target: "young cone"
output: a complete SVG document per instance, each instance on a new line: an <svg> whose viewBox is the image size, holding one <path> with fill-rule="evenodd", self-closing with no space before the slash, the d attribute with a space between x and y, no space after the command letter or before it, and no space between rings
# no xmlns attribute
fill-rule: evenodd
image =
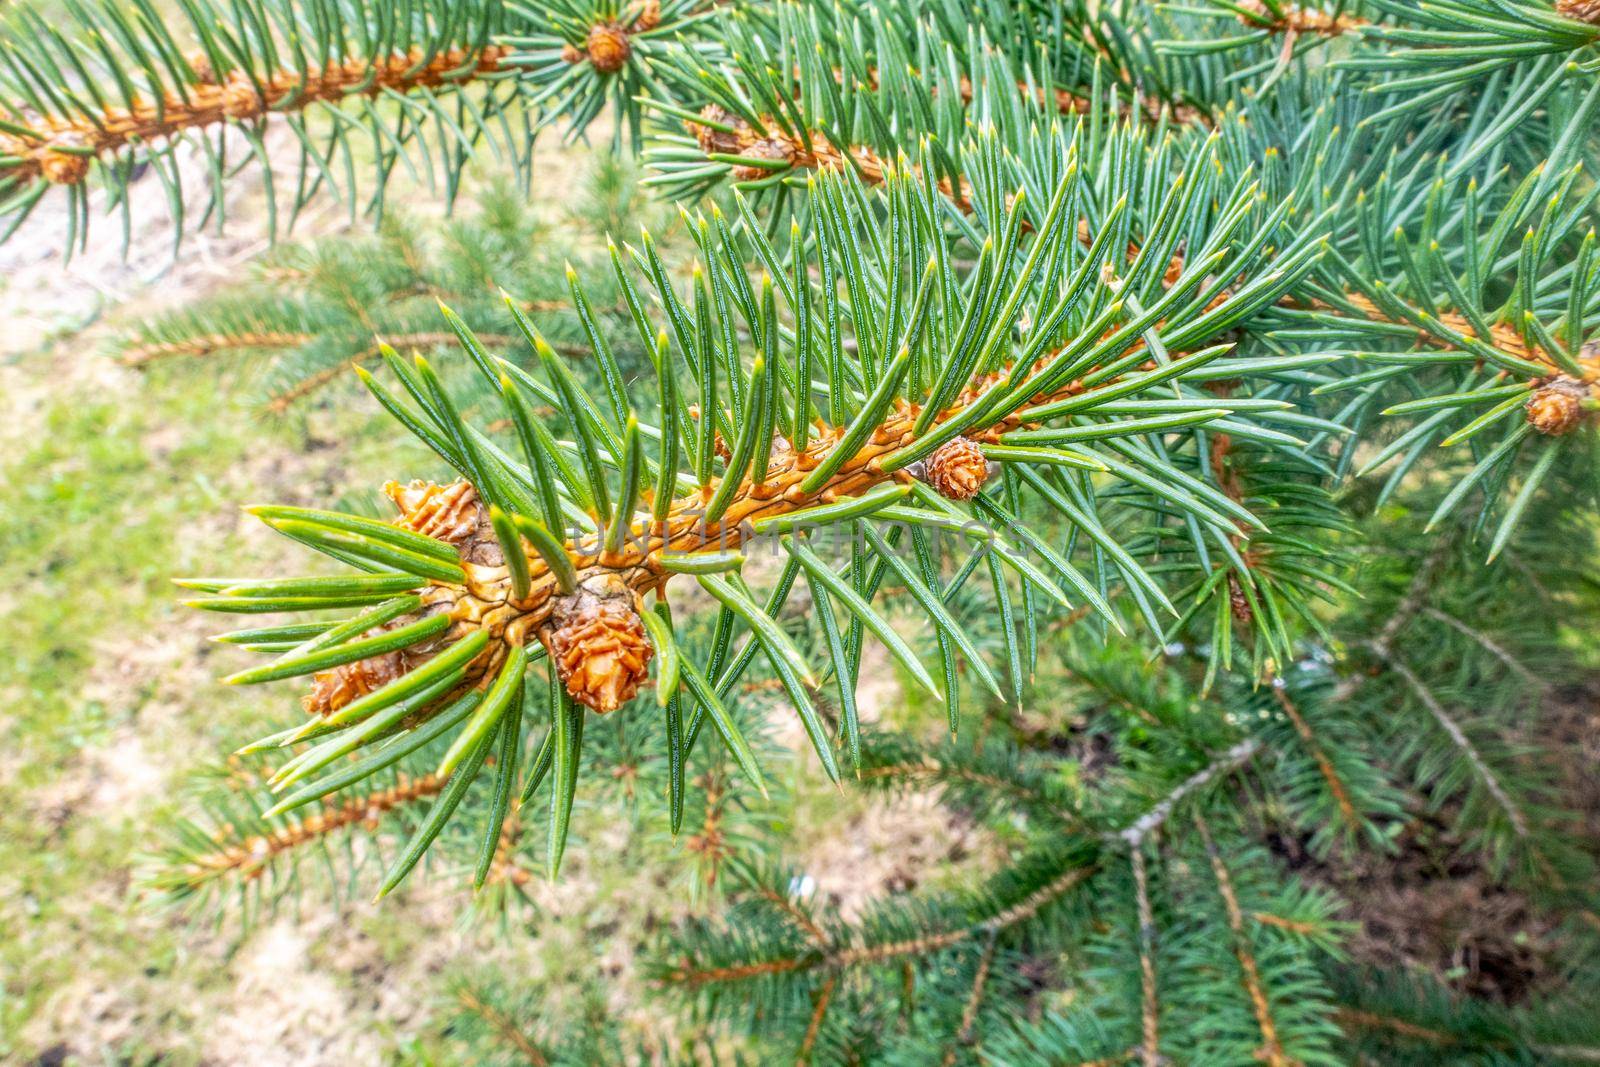
<svg viewBox="0 0 1600 1067"><path fill-rule="evenodd" d="M1556 377L1535 390L1526 405L1527 421L1537 432L1549 436L1560 436L1569 433L1579 425L1584 415L1583 401L1590 389L1581 381L1563 375Z"/></svg>
<svg viewBox="0 0 1600 1067"><path fill-rule="evenodd" d="M648 664L653 652L632 591L616 574L603 572L586 579L572 595L557 599L551 614L549 629L543 634L559 676L574 700L602 714L614 710L633 698L648 676Z"/></svg>
<svg viewBox="0 0 1600 1067"><path fill-rule="evenodd" d="M925 462L924 480L944 498L959 501L970 500L980 492L989 475L988 462L978 445L965 436L958 436L935 450Z"/></svg>

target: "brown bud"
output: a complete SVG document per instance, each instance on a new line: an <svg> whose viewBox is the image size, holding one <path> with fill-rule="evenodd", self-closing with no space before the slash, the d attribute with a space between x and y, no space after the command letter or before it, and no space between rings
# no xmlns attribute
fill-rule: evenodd
<svg viewBox="0 0 1600 1067"><path fill-rule="evenodd" d="M661 18L661 9L660 0L645 0L640 14L633 23L633 32L647 32L660 24Z"/></svg>
<svg viewBox="0 0 1600 1067"><path fill-rule="evenodd" d="M217 85L217 76L209 55L202 50L194 50L186 55L185 60L195 75L197 85Z"/></svg>
<svg viewBox="0 0 1600 1067"><path fill-rule="evenodd" d="M781 161L791 165L795 157L795 149L788 141L776 138L765 138L752 143L737 154L744 156L755 158ZM762 167L750 165L740 165L733 168L730 175L734 181L752 181L768 176L774 172Z"/></svg>
<svg viewBox="0 0 1600 1067"><path fill-rule="evenodd" d="M1586 384L1563 374L1538 387L1526 403L1526 417L1529 424L1539 433L1551 436L1565 435L1577 427L1584 415L1583 401L1589 390Z"/></svg>
<svg viewBox="0 0 1600 1067"><path fill-rule="evenodd" d="M592 27L587 39L587 53L595 69L603 73L613 73L621 69L628 61L631 51L627 33L616 24L602 23Z"/></svg>
<svg viewBox="0 0 1600 1067"><path fill-rule="evenodd" d="M1600 25L1600 0L1556 0L1556 9L1559 14L1570 19L1595 25Z"/></svg>
<svg viewBox="0 0 1600 1067"><path fill-rule="evenodd" d="M570 65L580 63L585 57L584 51L573 44L568 43L563 46L561 56L562 60Z"/></svg>
<svg viewBox="0 0 1600 1067"><path fill-rule="evenodd" d="M309 715L325 716L411 672L462 634L451 631L443 635L402 649L328 669L313 675L311 691L301 699L303 706ZM370 636L399 628L440 613L452 613L463 590L434 585L421 593L425 604L416 612L403 615L364 634ZM476 661L468 669L469 678L481 672L482 664Z"/></svg>
<svg viewBox="0 0 1600 1067"><path fill-rule="evenodd" d="M988 463L977 444L963 436L958 436L935 450L925 462L925 481L941 495L951 500L964 501L977 495L988 477Z"/></svg>
<svg viewBox="0 0 1600 1067"><path fill-rule="evenodd" d="M731 133L705 125L691 122L687 124L702 151L735 154L740 152L740 136L736 133ZM708 104L698 113L709 121L742 129L746 125L717 104Z"/></svg>
<svg viewBox="0 0 1600 1067"><path fill-rule="evenodd" d="M222 93L222 109L225 114L234 119L243 121L259 117L264 111L263 101L255 85L238 71L229 76Z"/></svg>
<svg viewBox="0 0 1600 1067"><path fill-rule="evenodd" d="M1253 620L1253 613L1249 599L1245 592L1243 587L1235 573L1230 572L1227 579L1229 596L1230 612L1234 620L1242 625L1248 625Z"/></svg>
<svg viewBox="0 0 1600 1067"><path fill-rule="evenodd" d="M407 673L403 652L390 652L314 674L311 692L302 698L303 707L309 715L325 716L384 686ZM409 618L405 622L413 622L417 619Z"/></svg>
<svg viewBox="0 0 1600 1067"><path fill-rule="evenodd" d="M489 567L503 566L505 559L487 513L471 483L460 480L446 487L416 480L405 486L390 480L382 489L402 513L394 520L399 526L453 545L466 562Z"/></svg>
<svg viewBox="0 0 1600 1067"><path fill-rule="evenodd" d="M87 176L90 166L90 158L70 151L56 151L55 148L72 149L83 147L86 143L80 134L69 132L57 135L40 158L40 172L46 180L55 184L72 185L81 183Z"/></svg>
<svg viewBox="0 0 1600 1067"><path fill-rule="evenodd" d="M562 682L574 700L602 714L614 710L633 698L647 677L652 648L638 610L635 594L616 573L604 572L586 579L573 594L555 601L545 641Z"/></svg>
<svg viewBox="0 0 1600 1067"><path fill-rule="evenodd" d="M713 431L712 446L714 455L726 462L732 458L731 449L720 431ZM688 408L688 413L691 419L698 421L702 415L698 404L691 404Z"/></svg>
<svg viewBox="0 0 1600 1067"><path fill-rule="evenodd" d="M409 625L427 617L446 613L456 622L443 634L403 649L332 668L314 675L311 692L302 699L308 714L325 716L413 671L450 644L479 626L488 626L496 641L466 668L468 682L478 678L504 655L504 618L495 626L485 615L485 604L474 598L470 581L467 588L433 583L418 593L424 602L418 611L403 615L369 632L375 634ZM502 567L505 560L487 513L471 483L463 480L444 486L418 481L405 485L391 481L382 488L399 510L395 525L453 545L464 562L485 567Z"/></svg>

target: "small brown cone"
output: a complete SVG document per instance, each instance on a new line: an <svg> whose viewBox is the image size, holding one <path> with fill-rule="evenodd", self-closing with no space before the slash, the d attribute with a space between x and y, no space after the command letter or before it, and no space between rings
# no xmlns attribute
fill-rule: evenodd
<svg viewBox="0 0 1600 1067"><path fill-rule="evenodd" d="M501 566L505 560L486 513L472 485L464 480L444 486L417 480L405 485L391 481L382 489L401 512L394 521L395 525L453 545L463 561L483 566ZM457 629L413 646L318 672L312 678L312 689L301 701L309 714L323 717L411 672L461 635ZM369 635L395 629L439 613L454 615L466 591L455 586L432 585L419 592L424 602L421 610L401 616L371 631ZM467 672L473 677L489 660L479 658Z"/></svg>
<svg viewBox="0 0 1600 1067"><path fill-rule="evenodd" d="M1559 436L1569 433L1579 425L1584 415L1583 400L1589 389L1585 384L1567 376L1559 376L1536 389L1525 405L1527 422L1538 432L1550 436Z"/></svg>
<svg viewBox="0 0 1600 1067"><path fill-rule="evenodd" d="M654 652L637 609L635 595L618 575L607 572L586 579L574 593L556 601L545 640L562 683L575 701L602 714L614 710L634 697L648 675L648 663Z"/></svg>
<svg viewBox="0 0 1600 1067"><path fill-rule="evenodd" d="M969 500L978 494L988 477L988 463L977 444L963 436L958 436L935 450L925 462L925 480L938 493L948 499L960 501Z"/></svg>
<svg viewBox="0 0 1600 1067"><path fill-rule="evenodd" d="M603 73L613 73L621 69L628 61L631 51L627 33L617 25L604 23L593 26L587 38L587 53L594 68Z"/></svg>

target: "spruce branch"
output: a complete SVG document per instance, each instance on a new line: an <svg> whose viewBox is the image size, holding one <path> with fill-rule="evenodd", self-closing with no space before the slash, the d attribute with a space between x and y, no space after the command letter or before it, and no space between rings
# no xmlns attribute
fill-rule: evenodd
<svg viewBox="0 0 1600 1067"><path fill-rule="evenodd" d="M1189 795L1204 788L1213 781L1226 776L1250 762L1261 751L1261 744L1256 738L1246 738L1239 741L1219 756L1185 779L1158 801L1150 810L1115 835L1131 849L1137 851L1149 836L1163 827L1177 806Z"/></svg>
<svg viewBox="0 0 1600 1067"><path fill-rule="evenodd" d="M723 92L703 112L699 122L685 116L685 124L700 155L695 161L679 154L677 149L665 149L655 155L661 181L705 183L721 172L753 188L764 189L794 181L786 175L813 167L853 166L862 180L873 185L896 165L870 144L844 145L836 139L841 123L836 117L800 125L780 108L757 114L740 94ZM1450 352L1465 344L1515 353L1523 363L1540 362L1555 376L1550 383L1530 382L1529 416L1536 424L1563 433L1579 421L1581 389L1567 382L1568 374L1508 323L1482 327L1482 319L1446 312L1442 316L1408 312L1384 292L1376 302L1370 292L1345 286L1342 291L1309 298L1306 307L1360 315L1380 331L1415 324L1421 344ZM939 169L938 186L964 214L979 210L970 188L951 184L948 165ZM953 147L961 143L961 131L941 131L945 143ZM963 98L970 101L975 93L970 79L963 80ZM848 48L836 41L818 48ZM1006 94L1004 88L993 88L997 97ZM827 76L833 79L841 68L835 67ZM996 110L992 99L984 110Z"/></svg>
<svg viewBox="0 0 1600 1067"><path fill-rule="evenodd" d="M145 882L145 888L174 900L190 899L211 888L228 884L247 884L265 876L276 864L290 859L338 834L356 828L376 829L385 819L432 800L444 786L445 779L432 773L412 776L401 773L389 786L343 797L304 817L270 818L255 813L245 816L246 822L226 821L208 831L193 824L185 827L181 837Z"/></svg>
<svg viewBox="0 0 1600 1067"><path fill-rule="evenodd" d="M130 346L121 353L120 360L131 367L178 357L199 358L219 353L253 349L274 349L303 345L312 340L314 335L308 333L268 330L252 331L247 330L239 332L203 334L178 340L154 342Z"/></svg>
<svg viewBox="0 0 1600 1067"><path fill-rule="evenodd" d="M930 328L967 331L949 356L928 354L921 336L938 257L932 257L909 307L890 310L907 334L895 356L867 319L856 319L857 341L875 347L880 364L864 354L858 411L796 432L810 403L796 373L800 363L773 311L775 286L763 281L762 311L749 319L775 369L716 367L733 350L709 320L700 279L691 290L699 322L656 280L707 413L721 410L729 448L720 475L715 466L716 416L691 433L668 359L657 349L663 428L644 427L633 414L604 335L589 331L612 413L605 416L513 303L513 319L531 341L551 386L506 362L495 367L479 338L448 310L446 320L486 380L499 383L529 464L522 467L462 420L436 372L421 358L411 370L387 347L384 360L417 406L414 413L369 378L381 402L464 476L453 486L389 487L402 512L397 526L275 508L260 513L275 528L343 559L356 557L418 575L428 586L372 659L359 644L334 652L290 656L270 677L315 673L308 725L288 742L347 726L341 739L325 741L277 782L283 789L353 748L470 695L510 669L519 648L549 656L570 699L605 714L634 696L669 633L646 634L639 607L684 566L753 632L727 676L718 661L685 675L697 705L686 739L712 720L736 753L744 748L717 708L717 698L759 649L772 659L827 769L834 763L808 691L813 676L804 659L744 589L714 572L743 562L737 551L753 535L858 521L927 484L914 509L895 504L894 517L974 531L969 516L950 503L968 500L1003 518L1009 509L978 491L990 474L982 461L955 487L941 449L983 460L985 447L1021 446L1029 459L1063 443L1179 430L1225 416L1229 400L1200 399L1179 413L1053 429L1050 421L1171 382L1219 357L1227 347L1172 352L1155 337L1203 343L1236 301L1261 300L1262 286L1248 286L1220 300L1193 297L1202 267L1191 264L1172 282L1134 268L1122 291L1140 277L1160 294L1121 327L1110 281L1101 277L1081 333L1053 351L1043 346L1070 305L1058 301L1047 330L1009 361L1000 349L1048 251L1063 244L1063 205L1077 173L1070 171L1036 220L1030 253L1005 272L988 275L992 292L971 304L988 318L981 346L971 311ZM928 588L869 526L864 532L877 574L895 573L937 625L948 679L955 647L993 688L978 648ZM1012 471L1107 549L1144 599L1173 609L1162 590L1077 501L1085 489L1019 471ZM1108 616L1105 597L1024 525L1014 534L1047 553L1050 576L1007 546L1011 533L977 530L1008 567L1054 596L1060 580ZM199 605L224 610L269 610L281 603L336 606L310 585L208 582L194 587L222 595ZM855 625L864 620L894 649L898 642L862 598L789 534L792 558L780 599L801 571L846 599ZM576 441L562 443L531 417L522 389L570 418ZM837 247L850 293L861 293L858 264L827 220L815 233L823 248ZM655 468L641 446L646 437L665 446L690 445L694 468L673 475L674 452ZM776 396L787 384L798 412L788 435L779 433ZM722 298L759 308L718 266L713 278ZM837 346L821 354L841 386L851 373ZM345 598L379 592L374 579L350 579ZM1020 239L1023 197L1017 197L1006 244ZM1262 282L1283 289L1294 276L1275 264ZM645 479L655 482L650 516L638 511ZM795 299L799 346L811 301ZM729 255L705 236L702 250L713 265ZM1084 289L1098 234L1076 269ZM841 176L817 187L819 197L843 192ZM750 467L760 442L768 442L764 471ZM639 264L660 277L649 242ZM730 405L712 402L726 373ZM620 496L608 485L608 469L621 473ZM745 772L759 782L760 770L746 757ZM1169 320L1187 302L1187 324ZM556 536L573 519L581 532ZM482 716L501 713L486 699Z"/></svg>
<svg viewBox="0 0 1600 1067"><path fill-rule="evenodd" d="M5 237L16 231L53 187L63 189L68 204L67 254L88 242L89 179L96 175L107 192L107 210L122 213L126 235L132 182L148 167L158 173L173 220L175 249L189 221L185 187L199 180L211 193L201 221L222 220L226 190L239 172L226 131L242 134L248 161L261 168L273 232L279 226L279 191L265 137L269 127L284 126L299 149L299 166L288 217L295 217L318 192L330 192L356 210L355 165L349 146L351 131L369 127L376 140L377 201L395 164L416 170L415 153L431 173L442 167L453 187L463 165L485 146L516 161L532 135L525 118L512 118L520 97L514 85L505 91L507 50L490 39L507 22L498 0L448 4L431 0L400 10L385 2L333 8L300 0L251 0L246 4L194 3L167 22L142 9L131 18L115 5L98 0L69 6L59 27L26 6L13 17L20 28L0 78L0 219ZM195 145L204 158L203 179L180 164L178 148ZM446 133L437 150L426 145L422 135L434 127ZM331 126L316 129L306 121L319 111L332 116Z"/></svg>
<svg viewBox="0 0 1600 1067"><path fill-rule="evenodd" d="M665 122L680 120L687 134L665 131L645 155L657 174L647 181L687 194L709 188L722 177L758 194L798 183L797 173L837 164L855 166L868 181L923 138L936 144L937 178L955 203L972 210L956 176L965 167L967 116L980 116L1009 140L1054 117L1091 116L1199 126L1215 121L1205 91L1216 84L1201 77L1187 83L1183 66L1163 66L1144 38L1145 29L1123 22L1121 12L1086 9L1076 13L1083 37L1041 25L1031 39L1051 45L1034 51L1017 29L1040 16L987 3L960 10L890 2L820 13L792 3L777 4L770 18L748 19L735 12L721 31L728 60L722 64L681 63L673 72L676 87L698 112L673 103L650 102ZM896 130L916 130L916 137L898 136ZM775 69L773 56L791 57Z"/></svg>
<svg viewBox="0 0 1600 1067"><path fill-rule="evenodd" d="M1470 626L1458 618L1432 605L1424 605L1421 609L1422 614L1446 625L1468 637L1503 664L1535 692L1549 688L1547 682L1535 674L1501 644L1480 629Z"/></svg>
<svg viewBox="0 0 1600 1067"><path fill-rule="evenodd" d="M772 943L735 941L726 955L716 940L703 945L715 955L703 961L687 956L665 962L661 979L688 991L735 986L752 981L816 974L835 975L855 968L879 966L908 958L923 959L975 941L983 944L1031 924L1066 895L1096 876L1104 862L1104 854L1085 840L1060 856L1043 855L1017 873L1008 890L998 888L949 914L966 916L966 920L941 926L936 919L907 936L876 936L872 928L834 930L795 920L797 906L778 890L758 890L756 896L773 903L787 930L800 932L802 940ZM1160 827L1181 803L1211 782L1246 764L1260 748L1257 742L1245 740L1174 786L1143 816L1104 839L1130 845L1138 865L1146 836Z"/></svg>
<svg viewBox="0 0 1600 1067"><path fill-rule="evenodd" d="M1386 1030L1410 1039L1414 1039L1436 1046L1449 1046L1456 1043L1452 1035L1400 1019L1387 1017L1375 1013L1341 1006L1335 1013L1336 1020L1346 1027L1369 1030Z"/></svg>
<svg viewBox="0 0 1600 1067"><path fill-rule="evenodd" d="M1287 687L1274 679L1269 679L1275 700L1293 725L1296 732L1312 755L1320 772L1336 802L1338 811L1347 829L1353 833L1359 826L1360 820L1352 803L1349 791L1323 746L1287 691Z"/></svg>
<svg viewBox="0 0 1600 1067"><path fill-rule="evenodd" d="M550 1061L544 1050L530 1038L520 1026L503 1011L482 999L477 992L466 985L457 990L456 999L463 1010L481 1019L504 1041L519 1053L530 1067L548 1067Z"/></svg>
<svg viewBox="0 0 1600 1067"><path fill-rule="evenodd" d="M780 892L764 881L754 887L755 894L804 933L814 946L820 949L828 949L830 942L829 936L803 908L799 907L792 897Z"/></svg>
<svg viewBox="0 0 1600 1067"><path fill-rule="evenodd" d="M830 974L816 994L814 1007L804 1035L796 1055L796 1064L806 1064L811 1062L816 1043L838 984L838 976Z"/></svg>
<svg viewBox="0 0 1600 1067"><path fill-rule="evenodd" d="M1516 836L1524 841L1529 840L1530 832L1527 818L1461 725L1448 712L1429 688L1405 662L1375 645L1369 646L1396 675L1403 680L1415 697L1462 755L1480 784L1503 814Z"/></svg>
<svg viewBox="0 0 1600 1067"><path fill-rule="evenodd" d="M1287 1067L1298 1062L1286 1055L1280 1042L1269 999L1245 927L1243 913L1227 866L1218 850L1204 816L1197 811L1193 818L1216 880L1218 892L1224 903L1229 928L1233 936L1233 949L1239 963L1242 981L1261 1035L1262 1044L1254 1056L1271 1067Z"/></svg>
<svg viewBox="0 0 1600 1067"><path fill-rule="evenodd" d="M1137 939L1140 980L1140 1043L1138 1050L1143 1067L1158 1067L1162 1061L1160 1053L1160 1006L1155 959L1156 924L1150 898L1145 859L1141 843L1135 843L1130 850L1130 861L1136 896Z"/></svg>
<svg viewBox="0 0 1600 1067"><path fill-rule="evenodd" d="M954 1040L942 1059L942 1067L954 1067L962 1047L971 1045L974 1040L974 1031L979 1009L985 995L998 941L998 931L991 931L984 944L978 967L967 998L963 1006L959 1027Z"/></svg>
<svg viewBox="0 0 1600 1067"><path fill-rule="evenodd" d="M550 1061L544 1052L506 1013L484 1001L473 991L464 987L455 994L463 1010L482 1018L506 1043L516 1049L531 1067L547 1067Z"/></svg>
<svg viewBox="0 0 1600 1067"><path fill-rule="evenodd" d="M262 76L236 69L219 74L211 70L208 78L167 94L159 103L140 101L130 108L66 117L0 134L0 151L18 160L0 168L0 183L21 183L40 178L57 185L76 185L88 179L90 160L109 157L131 145L162 141L224 122L252 122L274 113L292 112L358 94L373 96L458 85L498 70L505 51L497 45L488 45L475 49L460 48L432 53L418 46L403 54L370 59L360 56L331 61L320 70L281 70Z"/></svg>
<svg viewBox="0 0 1600 1067"><path fill-rule="evenodd" d="M1481 188L1476 178L1457 169L1441 174L1447 160L1424 157L1415 171L1382 174L1372 197L1356 196L1357 232L1323 261L1320 278L1307 289L1312 303L1329 304L1330 311L1282 311L1291 333L1310 321L1335 328L1373 349L1362 356L1376 368L1318 389L1351 394L1348 412L1371 408L1410 423L1361 466L1358 475L1388 467L1387 497L1432 449L1469 445L1472 462L1434 511L1438 524L1481 494L1484 511L1501 510L1488 551L1491 559L1501 551L1544 480L1563 458L1584 452L1594 433L1592 412L1600 402L1600 368L1589 332L1600 294L1595 238L1586 213L1595 193L1578 185L1579 168L1547 160L1512 187L1504 182ZM1392 212L1393 195L1422 197L1430 220L1418 224ZM1379 396L1400 380L1408 381L1408 399L1386 405ZM1487 263L1506 262L1509 289L1490 284ZM1524 479L1502 510L1496 506L1519 466ZM1460 229L1461 242L1440 242L1441 227Z"/></svg>
<svg viewBox="0 0 1600 1067"><path fill-rule="evenodd" d="M1561 999L1549 1005L1507 1006L1486 1001L1465 1001L1452 996L1436 983L1379 972L1348 971L1339 976L1345 997L1332 1016L1363 1052L1380 1055L1500 1059L1516 1062L1585 1064L1600 1061L1600 1046L1591 1017L1581 1006Z"/></svg>
<svg viewBox="0 0 1600 1067"><path fill-rule="evenodd" d="M491 278L518 294L518 310L538 320L557 352L574 359L589 352L563 273L564 261L539 219L513 187L496 184L478 195L476 211L456 218L443 232L425 228L409 217L392 211L376 235L351 235L279 247L248 283L185 308L143 321L114 343L119 358L130 366L149 367L174 359L241 358L263 368L261 391L266 410L281 415L332 384L349 380L351 366L372 366L380 357L380 342L404 353L429 355L458 345L456 333L440 327L439 302L447 303L475 328L479 343L496 354L515 355L524 344L509 311L488 282ZM594 324L621 323L629 310L611 291L594 290L588 312ZM465 391L457 396L466 407L499 401L493 393ZM643 352L624 341L616 346L620 359L643 361ZM510 425L490 423L492 433ZM542 402L534 410L549 413Z"/></svg>
<svg viewBox="0 0 1600 1067"><path fill-rule="evenodd" d="M996 935L1035 918L1042 911L1088 879L1094 868L1071 865L1017 901L995 902L998 906L976 921L928 931L914 937L878 943L852 944L831 943L827 951L770 959L745 961L723 966L701 967L689 962L666 970L663 980L690 989L790 973L843 972L852 968L893 962L909 957L920 958L981 938Z"/></svg>
<svg viewBox="0 0 1600 1067"><path fill-rule="evenodd" d="M514 982L480 967L483 973L450 979L437 1007L442 1017L432 1026L448 1055L481 1063L510 1063L528 1067L576 1067L587 1064L655 1061L669 1066L697 1062L717 1062L710 1047L690 1036L665 1040L647 1034L639 1023L608 1010L603 999L592 988L573 989L550 982Z"/></svg>

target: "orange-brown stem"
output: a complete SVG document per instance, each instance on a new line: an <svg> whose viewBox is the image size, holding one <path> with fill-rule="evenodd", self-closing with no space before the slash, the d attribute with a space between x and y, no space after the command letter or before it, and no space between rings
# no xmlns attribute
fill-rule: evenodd
<svg viewBox="0 0 1600 1067"><path fill-rule="evenodd" d="M342 376L352 367L373 362L380 354L380 348L374 344L341 363L305 377L272 396L266 403L268 410L276 414L282 414L299 402ZM397 335L384 335L381 340L402 353L425 351L440 345L457 343L455 334L431 331L422 332ZM491 350L507 348L520 340L509 335L493 333L475 333L477 340ZM565 354L573 349L571 345L557 344L554 349Z"/></svg>
<svg viewBox="0 0 1600 1067"><path fill-rule="evenodd" d="M301 345L311 340L313 335L300 332L264 330L260 331L246 331L230 334L218 333L197 336L174 341L154 342L127 349L121 356L121 362L131 367L174 357L201 357L223 351L257 348L279 348Z"/></svg>
<svg viewBox="0 0 1600 1067"><path fill-rule="evenodd" d="M541 1048L528 1037L523 1027L497 1008L485 1002L473 991L463 988L457 994L458 1001L465 1010L481 1018L498 1035L517 1050L529 1067L549 1067L549 1060Z"/></svg>
<svg viewBox="0 0 1600 1067"><path fill-rule="evenodd" d="M1368 25L1367 20L1351 15L1334 15L1323 11L1283 3L1275 14L1260 0L1245 0L1241 5L1248 13L1239 15L1239 20L1251 29L1264 29L1275 35L1286 34L1332 38L1344 35Z"/></svg>
<svg viewBox="0 0 1600 1067"><path fill-rule="evenodd" d="M1351 831L1359 829L1360 822L1345 785L1316 735L1284 688L1274 686L1274 693L1278 703L1311 753L1335 800L1342 820Z"/></svg>
<svg viewBox="0 0 1600 1067"><path fill-rule="evenodd" d="M266 834L254 835L195 859L189 865L196 880L207 880L225 873L236 872L246 879L258 877L274 858L359 823L374 827L386 813L435 796L448 779L432 774L414 778L402 777L394 786L365 795L350 797L335 805ZM225 826L216 833L219 843L227 840L232 828Z"/></svg>
<svg viewBox="0 0 1600 1067"><path fill-rule="evenodd" d="M1031 86L1027 81L1017 81L1014 87L1023 95L1031 95L1035 103L1042 107L1052 105L1060 115L1088 114L1096 105L1092 98L1061 87ZM1144 117L1153 121L1159 118L1164 110L1181 124L1210 123L1211 117L1192 105L1167 103L1151 98L1142 98L1140 110ZM959 84L959 95L963 104L970 104L974 97L974 88L970 79L962 75ZM864 83L870 89L876 91L880 85L877 67L867 67ZM832 71L835 82L846 86L844 71L836 66ZM1125 117L1135 113L1132 103L1122 103L1119 113ZM800 67L796 67L793 74L797 80L801 77ZM923 76L913 69L908 72L913 77ZM1107 69L1114 68L1115 64L1108 63ZM930 93L936 94L936 88L930 88ZM1125 83L1123 88L1133 91Z"/></svg>
<svg viewBox="0 0 1600 1067"><path fill-rule="evenodd" d="M845 436L842 428L822 428L803 453L775 448L767 476L759 485L745 478L719 522L709 528L702 520L705 494L697 489L677 499L663 524L635 520L620 552L595 551L597 544L566 542L581 584L595 577L614 575L638 600L663 587L671 575L661 563L662 554L737 549L748 535L754 522L843 497L851 497L908 474L883 470L882 458L912 442L920 408L902 400L880 427L816 492L805 492L800 484ZM497 669L509 649L536 640L550 647L553 614L560 596L554 576L536 553L529 553L530 588L525 598L514 597L510 573L497 553L476 556L467 546L493 543L474 493L465 482L441 491L439 507L450 509L448 527L436 528L409 514L404 524L457 545L466 577L464 585L434 584L424 595L427 612L447 611L455 624L442 638L427 647L390 654L396 660L380 664L367 660L318 675L305 707L312 714L328 714L403 673L447 643L483 628L491 635L490 647L469 667L469 683L487 678ZM999 371L974 384L934 424L956 417L1008 372ZM1022 424L1010 415L966 435L977 444L996 444L1001 434ZM1040 403L1077 394L1083 387L1076 380L1032 399ZM409 491L392 485L387 489L404 511L423 499L403 501L396 493ZM461 508L476 508L469 522Z"/></svg>
<svg viewBox="0 0 1600 1067"><path fill-rule="evenodd" d="M894 942L834 950L829 952L697 970L688 961L670 976L670 981L696 986L719 982L737 981L743 978L804 970L835 970L860 965L881 963L900 958L925 956L986 934L1000 932L1033 918L1044 908L1087 880L1098 868L1088 865L1067 870L1017 903L980 922Z"/></svg>
<svg viewBox="0 0 1600 1067"><path fill-rule="evenodd" d="M694 122L686 122L686 126L703 151L761 159L786 161L796 169L853 168L867 185L881 184L890 165L871 148L864 146L838 147L819 131L809 131L806 139L785 134L773 123L764 123L769 131L764 135L744 121L715 105L709 105L700 113L706 118L721 125L733 127L733 132ZM964 182L959 190L953 189L947 179L941 179L938 188L964 212L970 213L975 209L969 197L970 189ZM734 180L751 180L770 173L764 167L734 167Z"/></svg>
<svg viewBox="0 0 1600 1067"><path fill-rule="evenodd" d="M132 109L112 109L90 121L86 118L47 120L36 129L34 138L0 133L0 153L18 160L0 169L0 178L43 178L58 184L78 184L87 178L89 157L103 157L133 143L155 141L229 120L247 121L261 118L275 110L300 110L316 102L332 102L353 94L377 95L387 89L404 93L419 87L434 88L496 71L508 50L496 44L473 50L458 48L438 52L430 60L420 48L375 60L357 56L304 74L297 70L281 70L258 84L241 71L230 71L221 82L205 79L179 93L169 91L161 104L140 101Z"/></svg>
<svg viewBox="0 0 1600 1067"><path fill-rule="evenodd" d="M260 330L235 333L214 333L176 340L150 343L129 348L121 355L121 362L132 367L170 358L183 357L199 358L221 352L257 348L287 348L307 344L318 336L307 332ZM386 335L381 339L401 352L426 349L457 342L456 334L441 331L420 331L397 335ZM509 334L477 333L476 338L488 348L507 348L516 341ZM378 351L375 346L354 359L361 362L374 357ZM321 376L313 376L308 382L316 380ZM343 364L334 373L345 369Z"/></svg>
<svg viewBox="0 0 1600 1067"><path fill-rule="evenodd" d="M1299 1062L1284 1053L1259 969L1244 926L1244 918L1230 874L1212 837L1207 821L1196 811L1194 818L1215 877L1233 938L1235 955L1240 965L1242 983L1262 1037L1262 1046L1255 1051L1254 1058L1274 1067L1298 1067Z"/></svg>

